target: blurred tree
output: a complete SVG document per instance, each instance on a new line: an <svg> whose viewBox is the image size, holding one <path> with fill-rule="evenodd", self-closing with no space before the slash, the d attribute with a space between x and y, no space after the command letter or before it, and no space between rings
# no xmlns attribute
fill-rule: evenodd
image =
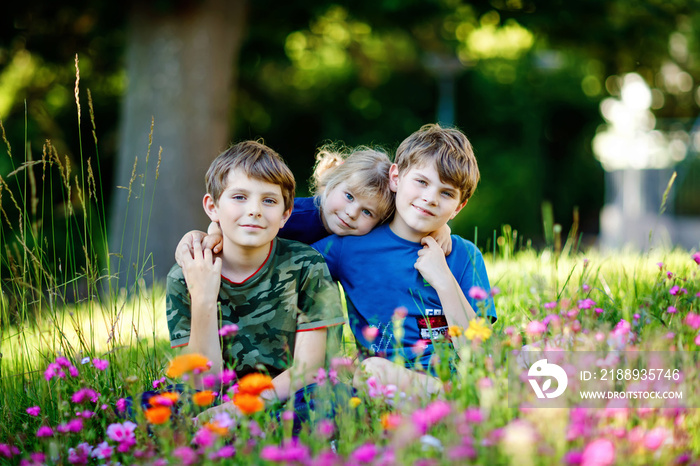
<svg viewBox="0 0 700 466"><path fill-rule="evenodd" d="M205 172L212 159L227 146L231 104L245 13L246 0L212 0L157 2L161 9L136 1L130 11L126 47L126 70L128 87L122 102L116 184L123 188L114 198L110 238L112 251L121 251L124 260L115 262L111 273L119 273L119 283L123 286L142 274L141 267L155 266L155 277L164 277L174 261L174 249L183 233L194 228L205 228L207 223L201 206ZM148 133L152 118L155 122L150 142Z"/></svg>

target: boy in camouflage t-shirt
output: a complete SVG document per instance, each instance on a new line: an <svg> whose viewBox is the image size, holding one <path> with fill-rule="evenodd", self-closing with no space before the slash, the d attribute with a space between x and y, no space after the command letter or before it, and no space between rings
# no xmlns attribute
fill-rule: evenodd
<svg viewBox="0 0 700 466"><path fill-rule="evenodd" d="M177 254L183 267L175 265L168 275L166 295L167 317L172 347L188 345L188 351L202 354L212 361L211 373L218 374L225 366L234 367L239 376L265 368L273 378L274 390L262 393L263 398L284 400L309 383L325 361L327 328L344 323L337 286L331 282L329 273L322 256L308 246L275 237L292 212L295 183L291 171L273 150L259 142L247 141L233 146L221 154L211 165L206 176L207 193L203 200L204 208L211 221L219 223L223 236L223 250L219 258L194 239L191 250L183 243ZM236 336L225 340L224 348L218 330L225 324L236 324L239 328Z"/></svg>

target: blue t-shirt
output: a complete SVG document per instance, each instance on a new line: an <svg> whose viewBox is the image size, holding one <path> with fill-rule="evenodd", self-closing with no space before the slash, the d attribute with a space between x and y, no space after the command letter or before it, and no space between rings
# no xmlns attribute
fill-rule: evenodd
<svg viewBox="0 0 700 466"><path fill-rule="evenodd" d="M330 235L322 223L319 209L315 204L313 197L302 198L295 198L292 213L285 225L279 232L277 236L282 238L299 241L306 244L311 244Z"/></svg>
<svg viewBox="0 0 700 466"><path fill-rule="evenodd" d="M419 361L426 368L434 350L430 337L448 333L448 324L436 290L426 282L414 266L422 245L401 238L392 232L389 224L378 226L365 236L343 236L332 235L312 245L317 250L324 256L333 278L341 283L346 294L350 326L359 345L369 353L392 359L397 355L392 319L395 309L403 306L407 312L404 324L404 333L400 346L408 367L417 358L412 347L422 339L427 345ZM492 297L478 301L467 296L471 287L477 286L489 292L490 286L482 255L474 243L452 234L452 251L446 258L449 267L474 311L479 315L487 314L494 322L497 317ZM363 329L376 326L378 332L374 341L368 341L363 334Z"/></svg>

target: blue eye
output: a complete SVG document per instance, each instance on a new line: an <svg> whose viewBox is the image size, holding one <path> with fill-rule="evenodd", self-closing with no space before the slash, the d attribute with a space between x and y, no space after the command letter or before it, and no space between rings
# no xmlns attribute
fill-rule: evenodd
<svg viewBox="0 0 700 466"><path fill-rule="evenodd" d="M270 204L272 205L277 204L277 200L270 198L266 199L264 199L264 203Z"/></svg>
<svg viewBox="0 0 700 466"><path fill-rule="evenodd" d="M373 216L372 212L366 209L364 209L363 208L362 213L365 215L369 217L371 217Z"/></svg>
<svg viewBox="0 0 700 466"><path fill-rule="evenodd" d="M354 199L354 198L350 193L346 192L345 195L346 199L349 201L353 201Z"/></svg>

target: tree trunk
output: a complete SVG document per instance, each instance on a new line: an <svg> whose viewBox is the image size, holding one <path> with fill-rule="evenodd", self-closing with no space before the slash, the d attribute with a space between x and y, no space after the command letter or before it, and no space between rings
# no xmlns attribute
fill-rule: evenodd
<svg viewBox="0 0 700 466"><path fill-rule="evenodd" d="M226 147L228 142L236 69L244 24L245 0L203 0L164 14L155 14L146 7L136 6L132 9L127 42L126 68L128 88L123 101L116 179L117 189L112 207L110 245L112 276L118 274L118 285L131 287L138 280L144 279L146 283L165 276L174 262L174 251L180 237L191 228L206 229L209 222L202 209L202 198L205 192L204 176L210 162ZM149 155L149 133L153 117L154 124Z"/></svg>

